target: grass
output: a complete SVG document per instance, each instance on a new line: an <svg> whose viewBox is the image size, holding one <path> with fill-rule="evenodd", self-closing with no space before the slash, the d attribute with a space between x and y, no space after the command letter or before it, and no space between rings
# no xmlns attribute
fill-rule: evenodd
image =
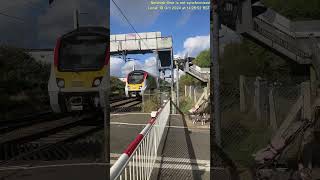
<svg viewBox="0 0 320 180"><path fill-rule="evenodd" d="M23 96L17 95L13 95L9 96L9 95L4 93L0 95L0 105L1 109L0 114L0 121L3 120L9 120L14 119L31 114L33 114L32 113L51 109L50 108L49 101L47 94L43 94L42 92L38 92L33 94L27 93Z"/></svg>
<svg viewBox="0 0 320 180"><path fill-rule="evenodd" d="M262 123L258 121L255 117L253 112L245 113L241 113L236 110L230 111L232 112L223 113L222 124L222 135L223 147L228 154L229 154L230 158L234 160L239 167L249 167L255 162L252 155L262 148L266 146L270 140L271 134L271 130Z"/></svg>
<svg viewBox="0 0 320 180"><path fill-rule="evenodd" d="M149 99L149 96L147 99L147 96L144 100L143 106L144 108L143 107L144 112L150 113L152 111L157 111L160 107L160 101L158 96L152 95L152 97L151 95Z"/></svg>
<svg viewBox="0 0 320 180"><path fill-rule="evenodd" d="M179 101L180 103L180 110L185 114L187 114L190 109L192 108L193 104L193 102L191 98L187 97L180 97Z"/></svg>

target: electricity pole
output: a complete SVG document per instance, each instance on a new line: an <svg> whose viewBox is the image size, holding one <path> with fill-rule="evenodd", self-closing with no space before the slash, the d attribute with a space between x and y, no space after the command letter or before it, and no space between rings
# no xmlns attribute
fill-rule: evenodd
<svg viewBox="0 0 320 180"><path fill-rule="evenodd" d="M174 75L175 77L174 72L174 64L173 66L174 61L173 50L171 47L171 63L170 67L171 73L171 97L172 101L176 103L176 95L174 91ZM171 106L171 110L172 110L171 113L174 114L176 113L176 109L174 108L172 108L174 106Z"/></svg>
<svg viewBox="0 0 320 180"><path fill-rule="evenodd" d="M73 19L74 25L74 29L78 29L79 27L79 12L77 8L74 9Z"/></svg>
<svg viewBox="0 0 320 180"><path fill-rule="evenodd" d="M220 89L219 68L219 16L218 12L219 8L218 4L218 0L212 0L213 9L212 10L212 20L213 22L210 33L211 33L210 43L211 45L211 54L212 68L211 79L210 77L211 83L211 90L213 90L213 101L211 101L211 128L214 124L215 132L215 140L217 144L217 145L221 147L221 122L220 101ZM213 117L212 115L213 112Z"/></svg>
<svg viewBox="0 0 320 180"><path fill-rule="evenodd" d="M178 59L175 61L177 74L176 79L177 77L176 83L176 87L177 85L176 89L177 93L176 91L176 96L177 100L176 98L176 104L179 109L179 64Z"/></svg>
<svg viewBox="0 0 320 180"><path fill-rule="evenodd" d="M73 13L73 17L74 29L78 29L79 27L79 14L89 14L85 12L79 12L78 8L75 8Z"/></svg>

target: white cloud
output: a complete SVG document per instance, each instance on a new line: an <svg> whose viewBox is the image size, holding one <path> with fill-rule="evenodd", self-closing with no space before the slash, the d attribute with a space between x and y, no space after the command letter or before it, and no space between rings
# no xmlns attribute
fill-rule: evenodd
<svg viewBox="0 0 320 180"><path fill-rule="evenodd" d="M210 48L210 36L208 35L206 36L199 36L191 37L187 38L184 42L184 50L175 55L177 57L184 57L186 54L191 57L195 57L202 51Z"/></svg>
<svg viewBox="0 0 320 180"><path fill-rule="evenodd" d="M124 65L121 69L122 75L124 77L126 77L128 73L129 73L135 69L137 70L142 68L142 66L141 62L140 62L136 60L131 60L133 61L129 61L126 63Z"/></svg>
<svg viewBox="0 0 320 180"><path fill-rule="evenodd" d="M123 59L115 57L110 57L110 75L113 76L120 77L122 76L121 69L124 66L125 62L124 63Z"/></svg>
<svg viewBox="0 0 320 180"><path fill-rule="evenodd" d="M130 73L133 69L140 70L144 70L150 73L155 76L158 76L159 74L157 68L157 62L155 57L150 57L144 60L143 62L136 60L129 61L125 63L123 60L123 59L116 57L111 57L110 60L110 74L113 76L122 77L126 77L128 73Z"/></svg>
<svg viewBox="0 0 320 180"><path fill-rule="evenodd" d="M159 75L157 67L157 62L155 57L151 57L147 59L146 59L144 63L144 70L150 73L155 76L158 76Z"/></svg>

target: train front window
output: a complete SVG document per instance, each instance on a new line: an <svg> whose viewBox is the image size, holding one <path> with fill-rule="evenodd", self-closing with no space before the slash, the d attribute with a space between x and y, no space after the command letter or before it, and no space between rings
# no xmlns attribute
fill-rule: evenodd
<svg viewBox="0 0 320 180"><path fill-rule="evenodd" d="M63 71L69 71L90 70L98 70L102 68L105 62L105 60L107 45L106 41L102 37L92 36L78 36L62 40L59 53L59 69Z"/></svg>
<svg viewBox="0 0 320 180"><path fill-rule="evenodd" d="M143 82L144 78L144 74L142 73L137 74L133 73L134 74L130 74L128 78L128 84L141 84Z"/></svg>

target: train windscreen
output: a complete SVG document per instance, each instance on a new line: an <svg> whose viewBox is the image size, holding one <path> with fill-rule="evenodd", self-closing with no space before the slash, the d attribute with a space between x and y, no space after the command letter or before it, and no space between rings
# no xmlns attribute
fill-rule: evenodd
<svg viewBox="0 0 320 180"><path fill-rule="evenodd" d="M98 70L102 68L105 63L105 59L107 46L107 42L105 38L100 36L93 35L89 35L81 36L77 36L69 37L65 39L62 39L60 48L59 53L59 69L63 71L70 71L93 70Z"/></svg>
<svg viewBox="0 0 320 180"><path fill-rule="evenodd" d="M133 72L129 74L128 79L128 84L141 84L143 82L144 78L144 73L142 72Z"/></svg>

